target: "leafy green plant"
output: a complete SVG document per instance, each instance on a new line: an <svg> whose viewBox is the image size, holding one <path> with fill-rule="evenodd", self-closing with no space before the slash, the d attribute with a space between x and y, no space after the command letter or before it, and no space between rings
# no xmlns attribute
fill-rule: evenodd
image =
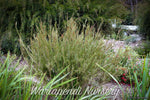
<svg viewBox="0 0 150 100"><path fill-rule="evenodd" d="M134 72L134 76L135 80L136 88L137 91L132 95L134 99L135 98L140 98L145 100L149 100L148 99L150 96L150 85L149 78L150 80L149 70L150 72L149 62L148 58L145 58L143 68L142 77L142 81L138 81L138 77L136 72Z"/></svg>
<svg viewBox="0 0 150 100"><path fill-rule="evenodd" d="M29 75L25 75L25 66L22 70L22 67L20 70L16 70L17 65L18 67L19 61L14 66L10 67L11 62L12 64L13 59L11 58L10 57L9 53L4 63L0 63L0 99L4 100L13 99L20 99L29 100L27 99L36 100L41 98L45 98L43 99L47 100L48 96L47 94L45 97L45 94L36 94L32 93L32 89L35 85L38 88L43 86L43 88L43 89L47 89L49 90L60 87L61 86L68 83L69 82L75 80L75 78L73 78L69 80L59 83L60 81L68 75L68 73L62 76L61 76L65 71L68 67L65 68L57 75L50 81L45 84L44 83L43 78L44 80L45 75L43 75L39 83L35 83L33 80L33 79L35 75L32 75L32 67ZM53 97L52 94L51 96ZM44 86L42 85L46 85Z"/></svg>
<svg viewBox="0 0 150 100"><path fill-rule="evenodd" d="M22 81L31 78L29 77L23 77L22 75L25 69L25 68L21 70L17 71L15 71L15 69L19 63L19 60L17 63L12 69L10 66L10 64L12 60L10 60L10 56L9 53L4 63L2 63L4 64L0 63L0 74L1 72L0 77L0 98L6 100L6 99L17 98L18 95L19 97L22 96L17 94L21 92L20 88L21 88Z"/></svg>
<svg viewBox="0 0 150 100"><path fill-rule="evenodd" d="M5 36L2 36L2 39L0 44L1 48L1 52L5 54L7 54L8 51L12 52L10 53L15 53L19 55L21 53L20 50L20 45L18 39L16 37L18 36L14 36L10 33L12 32L5 34Z"/></svg>
<svg viewBox="0 0 150 100"><path fill-rule="evenodd" d="M136 37L132 37L130 36L125 39L126 44L132 43L136 42Z"/></svg>
<svg viewBox="0 0 150 100"><path fill-rule="evenodd" d="M135 51L142 57L143 57L150 53L150 45L149 47L150 41L147 41L140 46L140 47L135 48Z"/></svg>

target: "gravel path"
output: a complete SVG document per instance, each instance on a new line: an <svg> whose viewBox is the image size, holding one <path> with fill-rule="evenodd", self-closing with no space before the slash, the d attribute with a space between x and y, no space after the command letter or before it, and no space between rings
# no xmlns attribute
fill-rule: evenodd
<svg viewBox="0 0 150 100"><path fill-rule="evenodd" d="M116 51L121 48L124 49L127 47L127 46L133 48L131 49L138 47L142 44L142 41L138 41L133 43L129 43L128 46L125 41L119 41L112 39L108 40L104 40L104 43L107 45L111 44L112 46L112 50L113 48L114 52L118 52Z"/></svg>

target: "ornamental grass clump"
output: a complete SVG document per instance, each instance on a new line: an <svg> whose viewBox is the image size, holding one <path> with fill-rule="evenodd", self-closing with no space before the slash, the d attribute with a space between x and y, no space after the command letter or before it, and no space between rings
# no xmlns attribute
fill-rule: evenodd
<svg viewBox="0 0 150 100"><path fill-rule="evenodd" d="M81 34L79 34L79 29L76 23L73 19L70 19L67 23L66 27L66 31L60 35L56 28L54 28L50 27L49 31L47 31L42 23L37 34L32 40L31 38L31 43L30 47L26 47L21 40L22 47L23 46L22 50L25 55L25 50L28 55L28 61L29 63L33 62L34 70L36 72L40 74L46 72L47 79L45 80L49 80L52 78L56 75L67 66L69 66L69 67L66 72L66 73L70 73L67 78L69 79L73 77L77 77L77 80L69 84L68 83L68 87L79 86L83 86L87 85L90 78L98 75L99 73L99 82L105 82L110 81L110 77L105 73L97 68L95 64L97 63L104 67L111 72L113 72L111 74L117 77L121 75L122 71L120 70L116 70L117 66L119 67L123 65L121 57L118 61L118 59L112 49L112 45L111 44L105 45L101 36L100 38L100 34L95 32L93 28L87 27L85 31L81 32Z"/></svg>

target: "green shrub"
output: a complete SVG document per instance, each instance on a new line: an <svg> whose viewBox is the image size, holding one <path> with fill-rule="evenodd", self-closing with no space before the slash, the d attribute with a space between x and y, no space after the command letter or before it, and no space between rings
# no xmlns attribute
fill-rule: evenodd
<svg viewBox="0 0 150 100"><path fill-rule="evenodd" d="M135 48L135 51L142 57L144 57L150 53L150 41L147 41L143 43L142 46Z"/></svg>
<svg viewBox="0 0 150 100"><path fill-rule="evenodd" d="M12 52L10 53L15 53L19 55L21 53L20 50L20 45L18 40L19 39L15 38L19 36L14 36L10 33L12 32L8 33L3 36L2 37L1 43L0 44L1 48L1 52L5 54L7 54L8 51Z"/></svg>
<svg viewBox="0 0 150 100"><path fill-rule="evenodd" d="M106 35L106 40L107 38L110 39L120 40L124 40L128 37L124 35L125 30L119 28L115 28L113 32L107 36Z"/></svg>

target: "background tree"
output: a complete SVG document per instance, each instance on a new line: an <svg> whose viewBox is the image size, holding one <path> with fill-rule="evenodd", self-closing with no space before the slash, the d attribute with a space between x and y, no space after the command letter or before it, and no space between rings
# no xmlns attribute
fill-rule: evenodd
<svg viewBox="0 0 150 100"><path fill-rule="evenodd" d="M38 30L37 27L39 24L41 22L46 25L47 30L51 24L53 26L58 29L60 36L66 29L66 24L67 20L73 17L77 22L80 27L80 30L85 30L86 25L94 26L97 32L98 31L99 31L104 34L111 34L112 32L111 26L109 22L109 19L118 19L121 23L126 17L128 12L125 6L124 7L120 0L3 0L1 1L0 2L0 28L1 50L6 52L9 50L12 52L19 52L18 49L14 50L15 47L19 48L18 35L16 29L18 30L21 36L26 43L27 44L29 44L30 38L32 38L34 34L36 34ZM12 45L14 46L9 46Z"/></svg>
<svg viewBox="0 0 150 100"><path fill-rule="evenodd" d="M139 2L138 9L138 14L135 20L135 21L140 27L140 33L148 39L150 39L150 6L149 8L150 4L150 0L143 0L140 4Z"/></svg>

